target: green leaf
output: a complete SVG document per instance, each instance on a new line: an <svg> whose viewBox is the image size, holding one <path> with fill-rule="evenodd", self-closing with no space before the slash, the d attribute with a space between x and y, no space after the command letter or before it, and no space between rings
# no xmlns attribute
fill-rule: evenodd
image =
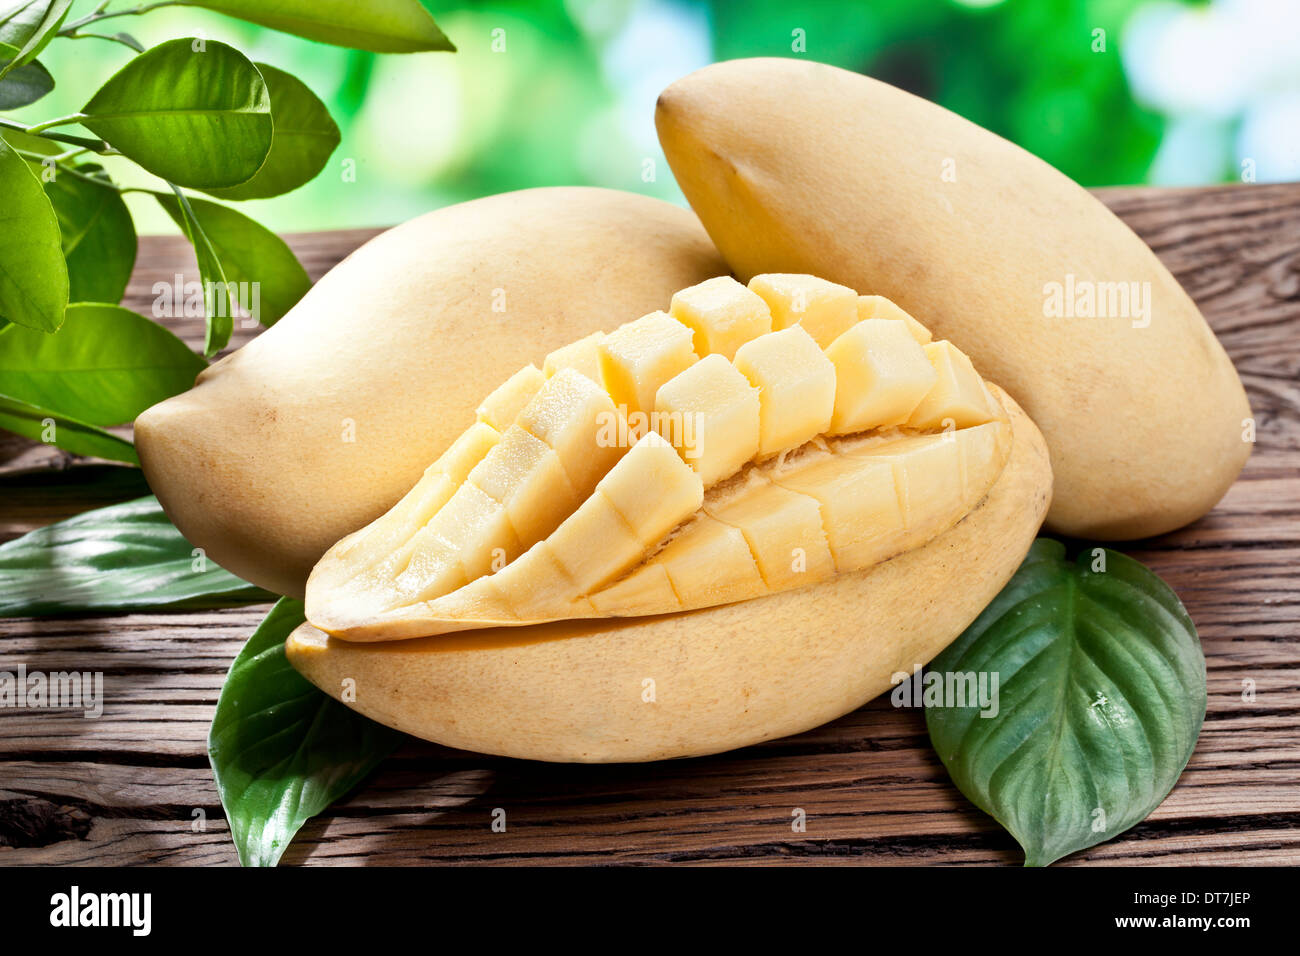
<svg viewBox="0 0 1300 956"><path fill-rule="evenodd" d="M0 546L0 617L117 611L142 608L210 608L265 601L273 597L222 569L196 551L169 522L156 499L151 496L90 511L31 532Z"/></svg>
<svg viewBox="0 0 1300 956"><path fill-rule="evenodd" d="M1068 854L1110 839L1141 821L1164 800L1191 757L1206 710L1205 662L1193 623L1174 592L1145 566L1115 551L1087 548L1073 564L1058 541L1039 539L1012 580L974 623L932 662L926 681L954 674L997 675L996 713L982 718L980 705L926 706L926 718L932 742L956 785L970 800L1001 823L1025 849L1027 865L1046 865Z"/></svg>
<svg viewBox="0 0 1300 956"><path fill-rule="evenodd" d="M311 287L310 278L286 243L266 228L234 209L212 202L189 198L188 205L213 254L221 264L227 283L248 283L243 289L244 303L263 325L270 326L285 314ZM189 217L183 205L174 197L159 193L154 197L183 229Z"/></svg>
<svg viewBox="0 0 1300 956"><path fill-rule="evenodd" d="M283 649L288 634L304 620L302 602L282 598L247 642L230 669L220 696L209 736L209 755L219 792L241 863L246 866L274 866L301 825L352 789L401 741L403 735L361 716L320 691L292 668Z"/></svg>
<svg viewBox="0 0 1300 956"><path fill-rule="evenodd" d="M0 11L0 42L18 49L18 54L0 69L0 78L33 60L55 36L71 6L73 0L18 0Z"/></svg>
<svg viewBox="0 0 1300 956"><path fill-rule="evenodd" d="M321 170L340 141L340 132L324 104L303 82L290 74L264 63L256 63L269 89L274 130L271 150L264 164L251 180L238 186L207 190L214 196L231 201L273 197L292 191L313 179Z"/></svg>
<svg viewBox="0 0 1300 956"><path fill-rule="evenodd" d="M194 249L203 287L206 321L204 354L210 357L226 346L233 330L233 307L229 297L229 286L223 265L206 233L196 217L189 199L174 185L175 200L160 193L153 194L162 206L170 212L168 199L179 212L178 222Z"/></svg>
<svg viewBox="0 0 1300 956"><path fill-rule="evenodd" d="M137 249L137 238L131 215L118 190L108 183L100 185L61 171L44 185L59 221L70 286L69 299L74 302L117 303L122 299L134 265ZM94 163L75 166L75 172L106 178L102 168Z"/></svg>
<svg viewBox="0 0 1300 956"><path fill-rule="evenodd" d="M0 79L0 110L16 109L35 102L53 90L55 85L53 77L39 61L34 60L17 67ZM17 58L18 49L11 45L0 42L0 67L9 64Z"/></svg>
<svg viewBox="0 0 1300 956"><path fill-rule="evenodd" d="M0 394L0 428L30 439L55 445L74 454L95 457L137 465L139 461L132 443L99 427L7 395Z"/></svg>
<svg viewBox="0 0 1300 956"><path fill-rule="evenodd" d="M198 188L233 186L251 179L270 152L273 130L267 87L256 67L233 47L213 40L176 39L159 45L136 57L108 80L82 109L82 124L148 171L176 184Z"/></svg>
<svg viewBox="0 0 1300 956"><path fill-rule="evenodd" d="M0 314L13 323L51 333L61 326L68 301L69 283L67 269L61 249L60 232L55 212L39 181L23 159L4 140L0 140L0 237Z"/></svg>
<svg viewBox="0 0 1300 956"><path fill-rule="evenodd" d="M198 6L284 32L331 44L382 53L396 53L430 51L455 51L452 44L417 0L370 0L364 4L352 0L189 0L189 5Z"/></svg>
<svg viewBox="0 0 1300 956"><path fill-rule="evenodd" d="M53 409L95 426L126 424L152 405L190 388L206 364L169 330L130 310L110 304L80 303L69 305L64 326L56 336L14 326L0 332L0 379L11 396L38 406Z"/></svg>

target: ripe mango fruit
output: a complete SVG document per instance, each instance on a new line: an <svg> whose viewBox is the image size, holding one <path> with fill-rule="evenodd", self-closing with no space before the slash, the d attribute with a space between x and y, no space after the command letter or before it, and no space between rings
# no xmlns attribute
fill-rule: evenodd
<svg viewBox="0 0 1300 956"><path fill-rule="evenodd" d="M410 640L363 643L339 640L306 623L289 635L287 657L316 686L376 721L448 746L527 759L574 762L644 761L715 753L804 731L854 710L930 659L964 629L1006 584L1028 549L1049 504L1052 476L1042 435L1014 401L992 385L989 390L1006 413L1011 435L1008 460L988 492L963 519L925 544L864 570L834 575L816 586L782 591L755 600L655 616L560 621L526 628L488 628Z"/></svg>
<svg viewBox="0 0 1300 956"><path fill-rule="evenodd" d="M311 567L330 546L391 509L465 428L464 413L526 361L599 329L632 319L667 301L675 290L728 271L690 212L650 198L599 188L543 188L503 194L438 210L376 236L335 267L277 324L201 373L193 389L147 410L135 423L135 439L146 476L172 522L209 558L242 577L277 593L301 597ZM501 408L483 410L485 429L518 412L506 394ZM435 488L430 499L406 503L419 514L442 506ZM481 430L460 453L472 452L491 436Z"/></svg>
<svg viewBox="0 0 1300 956"><path fill-rule="evenodd" d="M930 332L892 303L875 303L872 313L897 317L858 319L859 294L812 276L755 276L748 289L729 277L714 278L675 293L673 303L690 303L691 327L660 311L558 349L541 362L549 377L530 364L485 399L476 420L390 513L339 542L319 561L306 586L306 616L313 626L351 641L388 641L500 626L525 626L561 619L654 615L746 601L865 569L923 545L963 519L986 496L1007 463L1013 436L1007 412L962 352L946 340L921 342ZM594 341L600 383L555 358L575 355ZM827 319L830 301L846 322ZM806 326L828 341L824 351ZM784 290L769 308L770 289Z"/></svg>
<svg viewBox="0 0 1300 956"><path fill-rule="evenodd" d="M1239 473L1251 450L1243 431L1251 413L1239 376L1190 297L1138 237L1086 191L1032 155L936 105L858 74L799 59L746 59L711 65L669 86L659 98L656 119L661 143L680 186L730 266L742 282L760 273L810 273L844 286L887 298L971 357L976 368L1015 397L1046 435L1056 482L1048 526L1067 535L1124 540L1161 533L1191 522L1212 508ZM859 317L874 317L879 304L866 297ZM836 306L833 294L817 299L825 310Z"/></svg>

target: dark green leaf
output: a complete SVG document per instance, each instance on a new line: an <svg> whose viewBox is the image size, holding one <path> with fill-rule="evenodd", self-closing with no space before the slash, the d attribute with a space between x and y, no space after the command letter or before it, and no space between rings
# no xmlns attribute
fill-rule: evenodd
<svg viewBox="0 0 1300 956"><path fill-rule="evenodd" d="M0 11L0 42L17 48L19 52L6 66L0 67L0 79L8 72L33 60L53 38L71 7L72 0L17 0Z"/></svg>
<svg viewBox="0 0 1300 956"><path fill-rule="evenodd" d="M454 51L454 47L417 0L370 0L364 4L352 0L189 0L190 4L219 12L280 31L331 44L383 53L433 51Z"/></svg>
<svg viewBox="0 0 1300 956"><path fill-rule="evenodd" d="M33 440L52 444L75 454L139 465L138 457L131 442L99 427L0 393L0 428Z"/></svg>
<svg viewBox="0 0 1300 956"><path fill-rule="evenodd" d="M127 423L152 405L190 388L206 364L169 330L128 309L109 304L79 303L68 306L65 324L56 336L16 326L0 331L0 376L10 396L46 408L51 408L89 424L107 426Z"/></svg>
<svg viewBox="0 0 1300 956"><path fill-rule="evenodd" d="M244 200L271 197L292 191L314 178L320 171L340 141L340 133L326 107L305 84L294 76L269 65L257 63L270 93L274 131L271 151L262 167L251 180L238 186L208 190L212 195L229 200Z"/></svg>
<svg viewBox="0 0 1300 956"><path fill-rule="evenodd" d="M1040 538L1013 579L977 620L932 663L926 682L948 674L981 674L998 677L995 715L981 717L981 705L926 706L926 716L932 742L956 785L970 800L1005 826L1025 849L1027 865L1045 865L1068 854L1109 839L1146 818L1171 790L1193 752L1206 709L1205 663L1193 623L1173 591L1142 564L1112 550L1087 549L1071 564L1060 542Z"/></svg>
<svg viewBox="0 0 1300 956"><path fill-rule="evenodd" d="M194 549L168 521L155 497L148 497L97 509L37 530L0 546L0 617L31 616L160 607L210 608L270 600L272 596L223 570Z"/></svg>
<svg viewBox="0 0 1300 956"><path fill-rule="evenodd" d="M240 212L216 203L190 198L188 203L215 256L220 261L227 282L245 284L235 296L244 300L243 305L255 307L255 318L268 327L283 316L310 288L310 278L287 245L273 233ZM155 193L158 201L184 229L188 216L177 198Z"/></svg>
<svg viewBox="0 0 1300 956"><path fill-rule="evenodd" d="M0 140L0 230L0 314L15 324L50 332L60 328L68 301L69 281L62 251L58 222L53 208L40 183L27 164L4 140Z"/></svg>
<svg viewBox="0 0 1300 956"><path fill-rule="evenodd" d="M228 343L233 327L234 309L229 297L229 284L221 261L194 212L190 200L174 186L175 198L158 193L153 195L170 214L174 207L179 215L174 215L194 249L203 287L206 321L204 354L210 358Z"/></svg>
<svg viewBox="0 0 1300 956"><path fill-rule="evenodd" d="M401 741L402 735L360 715L321 692L293 669L285 656L284 643L289 633L305 619L300 601L281 599L242 649L231 668L220 695L209 738L209 754L221 799L242 865L274 866L302 824L351 790Z"/></svg>
<svg viewBox="0 0 1300 956"><path fill-rule="evenodd" d="M69 298L73 302L118 303L123 296L135 262L137 239L131 215L119 192L110 185L99 185L74 175L60 173L44 186L58 217L62 238L62 246L69 274L70 290ZM76 172L103 177L102 168L92 164L76 166Z"/></svg>
<svg viewBox="0 0 1300 956"><path fill-rule="evenodd" d="M35 102L53 90L55 84L53 78L39 61L34 60L15 68L0 80L0 110L16 109ZM18 52L17 48L5 43L0 43L0 68L16 59Z"/></svg>
<svg viewBox="0 0 1300 956"><path fill-rule="evenodd" d="M273 137L269 95L258 69L236 49L213 40L176 39L159 45L136 57L109 79L82 109L84 125L148 171L179 185L201 188L231 186L247 181L259 170L269 151Z"/></svg>

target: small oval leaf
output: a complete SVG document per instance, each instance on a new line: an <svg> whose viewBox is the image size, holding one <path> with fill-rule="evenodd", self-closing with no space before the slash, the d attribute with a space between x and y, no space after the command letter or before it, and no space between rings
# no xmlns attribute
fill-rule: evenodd
<svg viewBox="0 0 1300 956"><path fill-rule="evenodd" d="M288 73L266 64L258 63L270 94L274 130L272 147L265 162L252 179L237 186L206 191L219 198L229 200L245 200L272 197L292 191L313 179L321 170L340 141L340 132L324 104L302 81Z"/></svg>
<svg viewBox="0 0 1300 956"><path fill-rule="evenodd" d="M1171 588L1141 564L1110 549L1085 549L1075 564L1066 560L1063 544L1040 538L1012 580L974 623L932 662L926 681L941 679L945 687L971 687L971 675L997 678L994 707L967 700L945 700L943 706L926 706L926 718L932 742L956 785L970 800L1008 829L1026 851L1026 865L1046 865L1068 854L1110 839L1144 819L1170 792L1193 752L1206 709L1205 662L1193 623Z"/></svg>
<svg viewBox="0 0 1300 956"><path fill-rule="evenodd" d="M330 44L383 53L396 53L430 51L455 51L454 47L418 0L371 0L363 4L347 0L186 0L191 4L274 29Z"/></svg>
<svg viewBox="0 0 1300 956"><path fill-rule="evenodd" d="M139 465L139 461L133 445L130 441L96 426L8 395L0 394L0 428L29 439L56 446L74 454Z"/></svg>
<svg viewBox="0 0 1300 956"><path fill-rule="evenodd" d="M253 178L270 150L273 130L267 87L255 65L231 46L212 40L176 39L159 45L136 57L108 80L82 109L82 124L148 171L178 185L200 188L233 186Z"/></svg>
<svg viewBox="0 0 1300 956"><path fill-rule="evenodd" d="M110 426L129 422L148 407L191 387L206 363L169 330L132 311L116 305L83 303L69 305L65 324L56 336L14 326L0 332L0 377L9 396L56 411L92 425Z"/></svg>
<svg viewBox="0 0 1300 956"><path fill-rule="evenodd" d="M61 247L60 229L51 202L25 160L9 146L7 140L0 139L0 236L0 315L16 324L52 333L62 324L69 293L68 273Z"/></svg>
<svg viewBox="0 0 1300 956"><path fill-rule="evenodd" d="M18 48L18 54L6 64L0 64L0 78L10 71L32 61L54 37L61 26L72 4L72 0L19 0L0 13L0 42Z"/></svg>
<svg viewBox="0 0 1300 956"><path fill-rule="evenodd" d="M285 657L284 642L290 632L305 620L302 602L285 598L277 603L240 652L225 679L209 735L209 754L221 800L243 866L274 866L302 824L348 792L397 746L403 735L374 722L327 696L295 671Z"/></svg>

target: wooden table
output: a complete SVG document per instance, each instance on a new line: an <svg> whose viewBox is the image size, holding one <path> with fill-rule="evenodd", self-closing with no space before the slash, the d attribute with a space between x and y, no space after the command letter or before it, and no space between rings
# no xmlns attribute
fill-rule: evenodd
<svg viewBox="0 0 1300 956"><path fill-rule="evenodd" d="M411 741L356 792L305 827L283 858L286 864L375 863L1020 863L1013 839L962 798L930 749L922 715L877 700L849 716L802 735L719 756L650 765L558 766L487 757ZM1178 787L1150 818L1121 837L1059 864L1300 864L1300 678L1297 606L1300 587L1300 184L1176 190L1114 189L1099 194L1152 245L1201 305L1242 373L1258 420L1258 445L1243 475L1214 512L1193 526L1128 549L1176 588L1199 628L1208 664L1209 707L1199 745ZM209 723L226 667L266 610L265 606L212 612L156 612L84 618L0 620L0 668L103 670L108 703L98 721L47 712L0 711L0 843L18 815L34 816L48 846L0 849L0 864L235 864L204 748ZM92 491L75 470L0 488L0 539L58 518L143 492L129 479L106 491ZM148 312L153 281L195 271L186 245L174 238L145 238L125 304ZM372 233L353 231L290 237L315 278ZM32 465L56 456L47 448L9 442L0 458ZM194 345L202 340L198 320L179 320L173 327ZM495 807L508 809L508 832L490 831ZM790 830L795 807L807 811L807 833ZM1255 700L1242 699L1245 680L1255 681Z"/></svg>

